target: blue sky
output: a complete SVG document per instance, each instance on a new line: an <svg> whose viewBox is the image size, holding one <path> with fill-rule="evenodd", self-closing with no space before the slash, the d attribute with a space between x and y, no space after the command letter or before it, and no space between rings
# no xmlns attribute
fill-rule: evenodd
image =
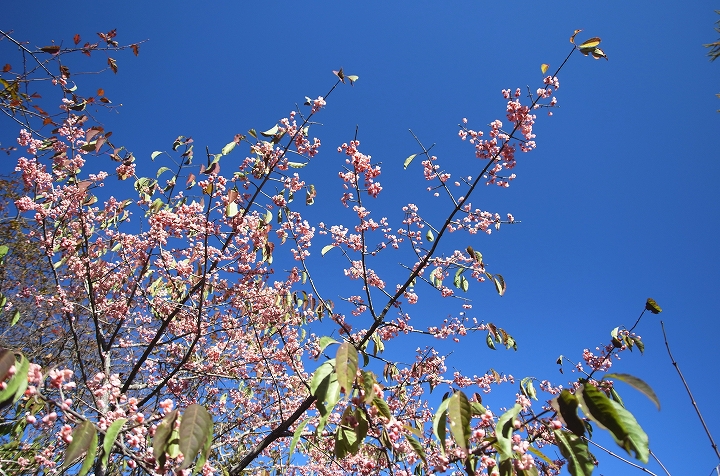
<svg viewBox="0 0 720 476"><path fill-rule="evenodd" d="M383 163L384 195L375 207L397 224L401 218L399 207L410 201L437 208L438 218L447 204L424 193L419 164L403 172L403 159L418 149L407 129L411 128L453 173L471 174L479 168L470 146L457 138L457 125L464 116L479 130L504 113L503 88L539 87L541 62L556 68L571 48L568 38L576 28L585 30L578 37L600 36L609 62L574 56L560 75L559 106L552 117L538 115L536 152L519 157L518 178L508 190L484 188L472 200L476 206L503 214L510 212L523 224L502 228L500 233L459 241L461 247L471 244L508 283L507 294L500 299L489 284L471 287L469 295L474 301L473 315L507 329L519 343L519 353L486 350L480 334L456 349L448 362L469 374L493 368L521 377L532 376L564 384L575 376L559 374L554 363L560 353L577 360L584 349L608 342L611 328L632 325L650 296L665 309L659 316L646 315L638 328L646 343L646 355L628 354L612 370L642 377L654 388L664 406L659 414L646 398L627 388L621 395L650 436L651 448L673 474L710 474L717 460L665 351L658 318L663 318L676 357L711 430L720 438L720 417L713 407L718 389L714 363L720 361L718 308L713 301L720 287L720 207L717 190L720 168L717 137L720 127L720 63L710 64L702 44L716 40L714 2L700 0L692 2L602 2L602 6L561 1L461 2L73 2L72 6L36 1L32 13L18 1L4 7L0 28L41 47L52 39L69 43L76 32L86 39L117 27L120 43L143 41L138 58L118 54L119 74L77 77L81 88L103 87L114 103L124 103L118 114L102 117L116 140L145 160L153 150L168 150L176 135L193 136L199 150L220 148L239 132L268 129L306 97L324 95L334 81L331 71L341 66L361 80L332 94L315 130L325 147L307 173L312 174L320 195L309 217L318 221L341 213L337 173L343 161L334 148L351 139L358 125L361 149ZM316 264L328 287L342 281L342 260L327 256ZM597 450L601 464L596 474L641 474ZM416 310L415 325L448 313L447 301ZM0 141L7 145L15 134L4 124ZM389 258L386 273L396 272L397 259ZM495 409L511 402L487 397ZM652 461L647 467L659 475L661 469Z"/></svg>

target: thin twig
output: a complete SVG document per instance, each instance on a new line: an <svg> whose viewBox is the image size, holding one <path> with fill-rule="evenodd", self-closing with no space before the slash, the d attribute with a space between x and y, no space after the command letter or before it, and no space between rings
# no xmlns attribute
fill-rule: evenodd
<svg viewBox="0 0 720 476"><path fill-rule="evenodd" d="M648 469L622 457L619 455L587 438L583 437L586 442L591 444L604 451L610 455L629 465L642 471L648 474L654 476L658 476Z"/></svg>
<svg viewBox="0 0 720 476"><path fill-rule="evenodd" d="M667 469L660 460L652 451L653 450L649 450L649 453L653 458L660 466L662 468L666 475L671 476L670 472Z"/></svg>
<svg viewBox="0 0 720 476"><path fill-rule="evenodd" d="M672 364L675 368L678 374L679 375L693 406L708 437L718 459L720 461L720 453L717 446L703 417L687 383L680 369L671 352L664 327L664 322L660 321L665 344Z"/></svg>

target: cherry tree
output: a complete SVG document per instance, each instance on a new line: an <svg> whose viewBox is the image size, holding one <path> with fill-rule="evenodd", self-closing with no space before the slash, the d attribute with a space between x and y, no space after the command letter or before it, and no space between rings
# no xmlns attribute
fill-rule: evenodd
<svg viewBox="0 0 720 476"><path fill-rule="evenodd" d="M430 191L445 200L445 218L437 223L414 203L398 204L400 222L373 213L372 201L383 192L382 169L362 147L357 135L334 147L346 160L338 174L347 215L312 224L303 215L304 208L322 201L303 169L322 149L313 125L338 88L351 86L360 79L339 69L332 87L263 131L251 129L197 156L192 138L181 136L150 158L160 166L151 177L138 172L136 157L93 117L93 109L113 106L102 90L82 96L66 60L80 54L98 57L116 74L122 49L138 54L141 45L121 46L112 30L93 44L74 37L74 46L31 48L2 31L2 39L15 45L24 67L15 70L9 61L1 76L0 108L18 128L17 145L6 150L16 161L16 174L5 195L3 226L11 224L21 235L1 234L4 351L0 355L0 400L5 416L0 426L0 467L5 473L152 474L489 474L493 475L590 474L597 463L590 450L592 425L607 429L619 446L643 463L649 460L649 440L612 386L616 379L630 384L658 403L654 393L642 380L622 373L605 374L619 353L644 347L634 328L616 327L598 356L587 350L573 365L583 377L565 384L530 378L519 380L492 370L478 377L448 372L437 338L461 344L468 333L481 333L488 347L518 348L508 330L461 315L420 328L411 323L423 299L453 299L473 285L487 281L502 295L506 281L472 247L453 249L447 235L489 233L517 220L475 207L471 200L482 185L511 186L518 157L535 149L534 125L539 111L550 113L556 105L560 70L577 53L607 60L597 37L578 43L574 32L570 54L552 74L542 65L543 81L535 89L499 91L505 111L484 130L463 120L458 133L479 164L459 177L450 173L417 137L419 152L405 159L406 173L422 173ZM320 286L311 256L343 255L347 292L335 303ZM514 400L497 403L502 413L492 412L482 401L497 384L520 386ZM39 79L60 97L60 113L48 113L33 90ZM403 280L386 282L387 254L404 250ZM427 346L411 351L404 343L410 333L427 337ZM403 353L409 365L385 356L390 347ZM657 314L661 307L649 299L644 309ZM38 337L46 345L40 353L32 350ZM21 264L38 262L29 273Z"/></svg>

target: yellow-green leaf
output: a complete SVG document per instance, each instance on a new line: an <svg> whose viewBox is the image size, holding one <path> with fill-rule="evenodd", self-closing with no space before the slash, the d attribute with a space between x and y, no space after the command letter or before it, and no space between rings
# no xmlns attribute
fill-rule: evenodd
<svg viewBox="0 0 720 476"><path fill-rule="evenodd" d="M654 314L658 314L662 311L661 307L657 304L655 300L651 298L648 298L646 302L646 309L650 311Z"/></svg>

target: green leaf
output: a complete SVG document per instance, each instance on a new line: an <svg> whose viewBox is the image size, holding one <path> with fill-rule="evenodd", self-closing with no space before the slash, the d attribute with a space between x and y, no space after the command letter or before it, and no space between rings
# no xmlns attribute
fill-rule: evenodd
<svg viewBox="0 0 720 476"><path fill-rule="evenodd" d="M300 423L297 427L293 435L289 449L288 458L288 464L290 463L290 459L298 442L305 427L308 423L310 419L306 419Z"/></svg>
<svg viewBox="0 0 720 476"><path fill-rule="evenodd" d="M167 414L158 425L152 440L153 452L154 456L160 467L164 467L165 457L165 453L173 431L178 412L174 410Z"/></svg>
<svg viewBox="0 0 720 476"><path fill-rule="evenodd" d="M611 400L601 391L589 383L585 383L577 394L584 413L599 426L608 430L619 446L644 463L648 463L649 453L648 438L631 413L626 410L619 404Z"/></svg>
<svg viewBox="0 0 720 476"><path fill-rule="evenodd" d="M583 438L570 432L559 430L554 430L554 434L557 445L562 455L568 461L568 469L571 475L576 476L590 476L595 466L594 459L588 450L587 444Z"/></svg>
<svg viewBox="0 0 720 476"><path fill-rule="evenodd" d="M348 398L352 392L358 367L358 353L354 346L347 342L343 342L339 347L336 354L336 363L335 370L338 382L341 387L341 391L343 391Z"/></svg>
<svg viewBox="0 0 720 476"><path fill-rule="evenodd" d="M339 342L331 337L326 336L322 336L319 340L320 353L322 353L328 345L335 344L339 344Z"/></svg>
<svg viewBox="0 0 720 476"><path fill-rule="evenodd" d="M533 383L533 379L531 377L527 377L522 379L520 386L521 391L524 395L537 401L537 393Z"/></svg>
<svg viewBox="0 0 720 476"><path fill-rule="evenodd" d="M271 137L278 133L279 129L279 128L276 124L275 126L268 130L263 132L260 132L261 135L265 137Z"/></svg>
<svg viewBox="0 0 720 476"><path fill-rule="evenodd" d="M321 251L321 255L323 256L328 252L336 246L331 244L323 247Z"/></svg>
<svg viewBox="0 0 720 476"><path fill-rule="evenodd" d="M648 298L646 302L646 309L650 311L654 314L658 314L663 311L653 298Z"/></svg>
<svg viewBox="0 0 720 476"><path fill-rule="evenodd" d="M486 343L489 348L493 350L496 350L493 338L492 333L488 332L488 334L486 338Z"/></svg>
<svg viewBox="0 0 720 476"><path fill-rule="evenodd" d="M578 436L583 436L585 433L585 426L582 420L577 413L579 402L576 396L567 390L565 389L555 398L550 402L553 409L557 412L560 419L569 430Z"/></svg>
<svg viewBox="0 0 720 476"><path fill-rule="evenodd" d="M470 433L471 407L469 402L464 393L460 391L456 391L448 400L448 414L450 421L450 429L457 445L467 451L470 438Z"/></svg>
<svg viewBox="0 0 720 476"><path fill-rule="evenodd" d="M225 213L228 218L231 218L237 215L238 211L238 204L235 202L229 202L226 207Z"/></svg>
<svg viewBox="0 0 720 476"><path fill-rule="evenodd" d="M10 322L11 327L15 325L16 325L19 320L21 315L20 311L16 309L14 312Z"/></svg>
<svg viewBox="0 0 720 476"><path fill-rule="evenodd" d="M361 371L362 376L361 383L364 392L364 403L368 404L372 403L372 402L375 397L374 385L377 383L375 375L371 372L365 371Z"/></svg>
<svg viewBox="0 0 720 476"><path fill-rule="evenodd" d="M497 291L500 296L503 296L506 291L506 284L503 277L499 274L495 274L492 278L495 285Z"/></svg>
<svg viewBox="0 0 720 476"><path fill-rule="evenodd" d="M5 245L0 245L0 263L2 263L2 261L9 251L9 247Z"/></svg>
<svg viewBox="0 0 720 476"><path fill-rule="evenodd" d="M602 378L607 379L613 379L622 381L626 383L647 396L656 406L660 411L660 403L658 397L652 389L647 383L640 379L631 375L623 373L610 373L612 374L607 374Z"/></svg>
<svg viewBox="0 0 720 476"><path fill-rule="evenodd" d="M209 455L213 440L213 433L214 432L210 431L207 436L204 447L202 449L198 458L194 469L194 473L200 473Z"/></svg>
<svg viewBox="0 0 720 476"><path fill-rule="evenodd" d="M97 432L95 427L89 420L84 420L76 426L72 433L72 440L66 449L63 463L61 469L67 468L73 465L81 456L87 452L90 457L90 452L93 447L96 451L97 439ZM91 465L94 458L95 453L93 450L92 454ZM91 458L86 458L86 461ZM86 467L84 462L83 467ZM83 474L87 473L87 470Z"/></svg>
<svg viewBox="0 0 720 476"><path fill-rule="evenodd" d="M179 432L180 439L179 443L180 449L184 457L181 467L183 469L189 467L204 445L208 434L212 434L213 425L213 421L211 416L203 406L196 404L192 404L186 409L182 417Z"/></svg>
<svg viewBox="0 0 720 476"><path fill-rule="evenodd" d="M154 151L151 155L151 160L153 160L154 161L157 157L163 153L162 151Z"/></svg>
<svg viewBox="0 0 720 476"><path fill-rule="evenodd" d="M330 359L316 369L311 380L311 392L317 399L320 403L327 400L333 401L334 395L328 395L329 390L333 390L331 385L334 380L337 385L337 379L334 368L335 363L335 359ZM339 400L339 397L333 404ZM338 386L338 392L339 394L339 384Z"/></svg>
<svg viewBox="0 0 720 476"><path fill-rule="evenodd" d="M167 167L164 166L159 168L156 174L156 177L159 178L162 173L171 171L171 169Z"/></svg>
<svg viewBox="0 0 720 476"><path fill-rule="evenodd" d="M498 420L495 430L497 441L495 445L499 452L501 457L501 462L512 457L512 436L514 429L514 420L523 408L519 404L515 404L512 408L506 411Z"/></svg>
<svg viewBox="0 0 720 476"><path fill-rule="evenodd" d="M392 414L386 402L382 399L376 396L373 400L373 406L375 406L383 417L384 417L388 420L392 420Z"/></svg>
<svg viewBox="0 0 720 476"><path fill-rule="evenodd" d="M435 413L433 419L433 433L438 440L440 441L443 455L445 451L446 429L446 413L449 403L449 399L447 398L442 401L442 402Z"/></svg>
<svg viewBox="0 0 720 476"><path fill-rule="evenodd" d="M225 145L221 151L222 155L228 155L234 149L237 144L233 141Z"/></svg>
<svg viewBox="0 0 720 476"><path fill-rule="evenodd" d="M546 463L551 466L555 463L546 455L536 448L534 446L530 445L527 450L537 457L542 460Z"/></svg>
<svg viewBox="0 0 720 476"><path fill-rule="evenodd" d="M414 438L406 434L406 439L415 453L424 463L426 463L426 459L424 450L420 442Z"/></svg>
<svg viewBox="0 0 720 476"><path fill-rule="evenodd" d="M426 240L431 243L434 241L434 235L430 229L428 229L426 235Z"/></svg>
<svg viewBox="0 0 720 476"><path fill-rule="evenodd" d="M309 164L306 162L290 162L290 161L286 164L291 168L302 168L304 167Z"/></svg>
<svg viewBox="0 0 720 476"><path fill-rule="evenodd" d="M108 428L104 436L101 457L101 468L106 469L113 446L116 439L127 419L125 418L119 418L112 423Z"/></svg>
<svg viewBox="0 0 720 476"><path fill-rule="evenodd" d="M404 169L408 169L407 168L417 155L418 154L413 154L406 158L403 164Z"/></svg>

